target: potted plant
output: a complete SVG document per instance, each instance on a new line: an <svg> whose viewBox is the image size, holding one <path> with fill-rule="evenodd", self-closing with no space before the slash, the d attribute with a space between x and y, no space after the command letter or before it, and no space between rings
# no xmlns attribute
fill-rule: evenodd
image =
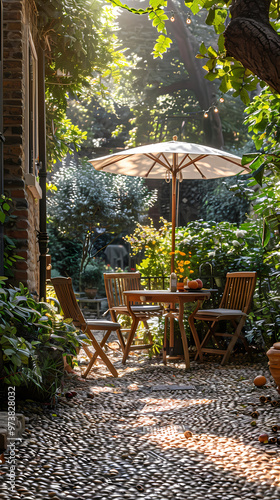
<svg viewBox="0 0 280 500"><path fill-rule="evenodd" d="M80 289L86 293L89 298L95 298L96 295L103 282L103 278L104 264L100 265L99 261L96 259L93 264L87 265L80 275Z"/></svg>
<svg viewBox="0 0 280 500"><path fill-rule="evenodd" d="M190 264L190 259L191 255L190 251L188 255L184 252L179 250L175 250L174 272L176 273L177 277L177 289L181 291L182 290L183 291L186 280L189 278L194 271L191 269ZM173 252L170 252L171 256Z"/></svg>

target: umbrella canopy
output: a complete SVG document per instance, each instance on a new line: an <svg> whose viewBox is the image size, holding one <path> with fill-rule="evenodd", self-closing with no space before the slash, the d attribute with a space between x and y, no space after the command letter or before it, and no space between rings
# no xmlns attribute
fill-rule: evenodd
<svg viewBox="0 0 280 500"><path fill-rule="evenodd" d="M135 148L125 150L103 157L90 160L95 169L102 171L118 174L156 179L165 178L167 181L172 180L172 247L171 272L174 268L175 236L176 216L176 179L180 180L187 179L211 179L236 175L236 174L249 173L250 169L245 166L241 166L241 158L230 153L201 145L192 143L178 142L174 136L173 141L152 144Z"/></svg>

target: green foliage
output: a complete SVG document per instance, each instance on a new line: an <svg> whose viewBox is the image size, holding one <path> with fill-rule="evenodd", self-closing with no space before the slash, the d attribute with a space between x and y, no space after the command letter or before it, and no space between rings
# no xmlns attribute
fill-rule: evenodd
<svg viewBox="0 0 280 500"><path fill-rule="evenodd" d="M77 150L86 137L86 133L82 132L67 119L66 112L69 96L83 97L89 92L102 90L101 76L117 78L118 72L118 67L125 65L125 58L118 48L117 40L114 34L114 18L110 9L101 0L48 0L36 0L38 11L38 27L41 39L45 41L47 54L46 61L46 99L47 121L47 146L49 167L58 160L62 159L69 152Z"/></svg>
<svg viewBox="0 0 280 500"><path fill-rule="evenodd" d="M133 256L140 254L142 258L140 265L137 265L137 270L140 271L143 276L164 276L170 274L170 270L171 234L171 224L162 218L160 219L161 225L158 229L154 227L152 219L150 222L150 226L145 226L139 223L138 223L133 234L124 238L130 243L131 249L131 253Z"/></svg>
<svg viewBox="0 0 280 500"><path fill-rule="evenodd" d="M251 197L254 202L254 212L263 218L263 229L262 244L265 246L273 244L271 239L275 238L279 240L280 219L280 212L279 208L280 200L280 174L274 174L272 170L271 172L263 178L264 183L257 193ZM255 180L251 185L258 184Z"/></svg>
<svg viewBox="0 0 280 500"><path fill-rule="evenodd" d="M164 11L164 9L167 5L167 0L150 0L150 4L148 8L144 9L137 9L130 7L119 0L109 0L112 4L133 13L138 15L147 14L149 18L152 22L153 27L155 27L159 33L161 33L158 37L153 50L154 57L162 57L162 54L167 51L173 41L167 36L167 31L165 26L165 22L169 20L169 18Z"/></svg>
<svg viewBox="0 0 280 500"><path fill-rule="evenodd" d="M50 223L48 225L49 247L52 260L52 269L56 269L61 276L69 276L73 279L73 287L78 288L79 284L80 263L83 245L78 239L73 239L70 235L66 236Z"/></svg>
<svg viewBox="0 0 280 500"><path fill-rule="evenodd" d="M212 263L214 275L225 276L227 272L236 271L254 270L261 274L268 274L270 269L264 262L265 251L261 243L262 227L260 221L252 219L241 224L238 228L236 224L225 222L217 223L213 221L204 222L202 221L196 221L189 223L187 228L177 228L177 237L179 240L178 249L184 252L191 252L190 265L194 272L194 276L198 276L199 272L199 266L208 262Z"/></svg>
<svg viewBox="0 0 280 500"><path fill-rule="evenodd" d="M112 93L106 92L105 96L100 96L99 99L95 96L94 97L78 101L73 99L69 101L67 114L73 123L86 133L86 139L83 143L82 148L82 154L92 155L93 148L99 148L105 146L107 148L124 147L124 142L128 137L128 131L131 127L129 120L133 115L127 105L121 105L114 101L115 93L115 88Z"/></svg>
<svg viewBox="0 0 280 500"><path fill-rule="evenodd" d="M0 223L3 224L8 216L11 208L11 204L10 204L12 200L11 199L6 197L5 195L1 194L0 197Z"/></svg>
<svg viewBox="0 0 280 500"><path fill-rule="evenodd" d="M274 342L280 340L280 287L279 283L280 255L279 237L274 245L270 241L270 248L262 246L262 221L253 218L238 226L229 222L199 221L191 222L185 227L176 228L176 256L185 259L186 254L190 262L189 266L193 272L192 277L199 277L201 269L203 278L212 270L215 277L224 278L227 272L234 271L258 271L258 280L253 305L246 327L246 334L249 341L261 345L266 348ZM139 254L144 258L136 268L145 276L168 276L170 272L171 224L163 220L161 227L157 231L153 226L147 227L138 225L133 235L127 238L131 245L133 254ZM168 286L168 279L165 284Z"/></svg>
<svg viewBox="0 0 280 500"><path fill-rule="evenodd" d="M255 97L250 105L244 110L248 115L244 123L248 125L249 132L252 132L252 137L257 150L263 150L259 153L243 155L242 164L248 164L253 171L253 175L257 182L262 186L263 177L265 170L272 167L280 173L280 155L279 144L280 136L279 127L280 123L279 114L280 107L279 100L279 96L266 89L260 95Z"/></svg>
<svg viewBox="0 0 280 500"><path fill-rule="evenodd" d="M253 174L255 181L251 183L251 186L258 184L262 187L252 198L254 205L254 211L264 219L263 240L263 245L266 246L275 232L279 237L280 217L279 207L280 197L279 193L280 181L280 157L279 142L280 138L279 127L280 123L279 118L279 109L280 111L279 97L266 89L260 95L255 97L251 104L245 110L248 115L245 122L248 126L257 150L261 150L261 153L247 154L242 157L242 164L249 164Z"/></svg>
<svg viewBox="0 0 280 500"><path fill-rule="evenodd" d="M249 70L244 68L242 64L231 57L227 57L224 42L224 32L228 22L229 9L232 4L232 0L225 2L217 2L210 0L206 2L203 0L196 0L192 1L186 1L186 6L190 8L193 14L196 15L203 9L207 9L208 13L206 24L212 25L219 36L217 47L215 50L211 45L207 49L203 43L197 57L206 60L204 68L208 73L205 77L211 81L216 79L220 80L220 89L222 93L232 92L234 97L239 96L247 106L250 101L250 93L256 90L258 85L265 86L265 83L261 80ZM277 24L273 20L279 14L272 0L270 7L270 15L272 27L277 31Z"/></svg>
<svg viewBox="0 0 280 500"><path fill-rule="evenodd" d="M5 274L10 277L14 275L12 270L14 265L17 261L23 258L20 256L16 255L16 245L15 241L4 234L4 264ZM6 196L2 194L0 197L0 224L4 225L11 224L15 221L16 217L12 215L12 200Z"/></svg>
<svg viewBox="0 0 280 500"><path fill-rule="evenodd" d="M206 10L208 14L205 21L206 25L214 27L215 31L219 36L217 47L207 46L202 42L199 53L197 57L205 60L204 68L207 72L206 78L211 81L217 79L221 80L220 89L223 93L233 90L233 97L240 96L243 102L247 105L250 101L250 92L256 89L258 84L265 85L262 81L249 70L244 68L242 64L231 57L227 57L224 42L224 32L228 23L229 9L233 1L223 2L212 0L188 0L184 3L192 12L195 16ZM149 18L154 21L159 11L162 13L155 24L157 30L161 33L160 37L166 37L166 32L164 10L166 6L166 0L150 1L148 7L144 10L142 9L138 11L123 4L118 0L117 5L136 14L149 14ZM278 3L273 0L270 4L270 22L273 29L277 32L279 25L279 14ZM154 51L155 57L162 57L162 53L166 51L169 45L160 42L159 37L156 43L157 47ZM110 0L112 4L116 4L114 0Z"/></svg>
<svg viewBox="0 0 280 500"><path fill-rule="evenodd" d="M94 251L97 240L106 233L112 235L112 239L122 233L126 234L134 229L135 225L154 203L156 199L156 191L148 192L143 179L103 173L97 171L89 164L77 164L71 163L66 169L65 165L53 176L53 181L57 187L57 191L53 192L49 198L49 216L50 220L59 233L82 243L82 252L80 260L80 270L82 271L85 266L94 255Z"/></svg>
<svg viewBox="0 0 280 500"><path fill-rule="evenodd" d="M194 60L202 36L206 35L206 43L215 43L216 36L213 28L205 30L204 16L200 15L198 20L185 30L182 22L180 40L173 44L163 58L154 59L150 51L157 34L147 16L134 16L126 10L117 19L119 27L118 38L126 54L128 65L120 69L116 81L111 78L101 79L104 85L94 93L93 97L89 95L78 99L70 99L67 115L78 128L87 133L87 138L81 147L83 155L92 156L93 147L97 154L107 154L109 149L113 147L136 146L140 144L172 139L174 133L183 141L215 145L220 134L215 127L220 127L219 118L211 108L208 119L203 119L203 110L216 103L219 109L226 150L236 152L248 139L245 128L242 124L243 102L228 95L227 103L221 104L216 96L218 85L204 80L200 62ZM182 4L178 7L180 16L187 18L187 9ZM170 33L171 22L167 27ZM193 71L193 67L197 67L197 71Z"/></svg>
<svg viewBox="0 0 280 500"><path fill-rule="evenodd" d="M237 227L235 223L210 221L206 222L200 220L191 222L185 227L176 228L176 250L180 260L181 256L191 262L187 265L193 276L198 277L199 273L199 268L208 262L212 264L214 275L225 276L227 272L234 271L255 270L264 275L269 274L270 266L264 262L265 250L261 244L262 232L262 222L255 220L248 221ZM138 225L133 235L127 238L131 245L133 254L137 254L142 250L144 254L144 258L136 268L145 276L161 276L170 274L171 230L171 224L166 221L162 220L162 225L158 231L152 225L151 227Z"/></svg>
<svg viewBox="0 0 280 500"><path fill-rule="evenodd" d="M250 212L250 201L252 193L252 190L249 186L249 179L244 176L235 176L224 179L216 179L213 183L213 189L208 188L207 192L203 187L204 183L203 180L200 184L201 191L197 191L197 184L193 186L189 198L202 199L201 206L199 212L199 217L205 221L214 220L217 222L222 222L224 221L240 223L244 222L247 213Z"/></svg>
<svg viewBox="0 0 280 500"><path fill-rule="evenodd" d="M258 280L254 297L253 308L249 315L250 327L247 323L246 335L249 341L255 341L262 345L266 351L275 342L280 340L280 290L279 281L280 276L279 271L271 273L269 277L262 278ZM279 258L279 245L278 247L278 260ZM279 259L278 261L278 268L279 266Z"/></svg>
<svg viewBox="0 0 280 500"><path fill-rule="evenodd" d="M50 304L42 302L37 303L22 284L17 288L4 288L4 280L0 280L0 299L0 377L4 384L26 387L31 390L37 392L38 397L47 398L53 395L57 387L58 379L63 373L62 356L75 356L77 348L81 346L82 342L87 342L87 337L79 332L69 321L63 321L62 317L58 315ZM50 380L50 374L48 370L56 367L56 376Z"/></svg>
<svg viewBox="0 0 280 500"><path fill-rule="evenodd" d="M56 128L52 132L48 126L47 141L48 162L50 167L58 161L62 161L68 153L72 153L79 150L81 146L87 138L87 132L82 131L67 118L64 115L64 111L55 109L51 110L49 107L48 114L48 120L56 124ZM47 95L48 97L48 90Z"/></svg>

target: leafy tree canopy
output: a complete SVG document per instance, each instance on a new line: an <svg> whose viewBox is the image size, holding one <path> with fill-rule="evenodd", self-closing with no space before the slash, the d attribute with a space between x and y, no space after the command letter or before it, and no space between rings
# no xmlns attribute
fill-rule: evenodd
<svg viewBox="0 0 280 500"><path fill-rule="evenodd" d="M244 103L249 103L249 92L255 89L260 81L263 86L264 82L280 93L280 76L277 70L280 39L278 34L279 26L279 2L275 0L231 0L227 1L207 0L196 0L190 1L186 0L185 3L195 17L203 8L209 12L205 24L214 26L216 32L219 36L217 47L207 46L202 42L198 57L206 60L204 68L208 71L207 78L212 81L217 78L221 80L220 88L224 93L234 88L234 95L240 95ZM154 57L160 57L171 46L171 39L167 36L166 21L168 20L167 11L169 4L168 0L150 0L148 6L144 9L138 9L132 8L118 0L109 0L115 5L136 14L147 14L153 25L160 34L154 47Z"/></svg>

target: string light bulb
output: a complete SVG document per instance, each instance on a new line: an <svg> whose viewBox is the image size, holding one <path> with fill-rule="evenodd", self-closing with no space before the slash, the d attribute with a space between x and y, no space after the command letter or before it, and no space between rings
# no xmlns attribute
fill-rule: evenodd
<svg viewBox="0 0 280 500"><path fill-rule="evenodd" d="M208 116L209 116L207 111L205 111L204 114L204 118L208 118Z"/></svg>
<svg viewBox="0 0 280 500"><path fill-rule="evenodd" d="M175 21L174 13L172 11L171 14L170 21L173 22Z"/></svg>
<svg viewBox="0 0 280 500"><path fill-rule="evenodd" d="M192 21L190 17L188 15L188 18L186 20L186 24L190 25Z"/></svg>
<svg viewBox="0 0 280 500"><path fill-rule="evenodd" d="M215 112L213 113L218 113L219 111L217 107L214 107L213 111Z"/></svg>
<svg viewBox="0 0 280 500"><path fill-rule="evenodd" d="M222 104L225 100L224 97L220 97L219 100Z"/></svg>

